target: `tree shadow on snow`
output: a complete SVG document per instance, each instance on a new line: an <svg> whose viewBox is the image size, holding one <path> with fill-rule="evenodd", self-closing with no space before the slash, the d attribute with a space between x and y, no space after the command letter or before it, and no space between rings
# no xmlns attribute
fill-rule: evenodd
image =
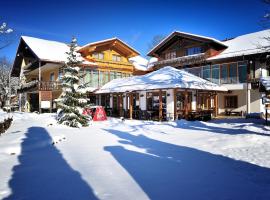
<svg viewBox="0 0 270 200"><path fill-rule="evenodd" d="M84 200L88 199L93 200L97 199L89 185L83 180L79 172L72 169L55 146L51 145L51 138L46 130L41 127L31 127L26 134L26 136L21 145L22 150L21 154L18 158L19 164L13 168L13 173L12 178L9 182L9 185L12 191L11 195L4 199L7 200L20 199L35 200L74 199Z"/></svg>
<svg viewBox="0 0 270 200"><path fill-rule="evenodd" d="M198 199L202 200L231 199L270 199L270 169L254 165L249 163L228 158L220 155L216 155L195 149L171 144L152 139L142 135L136 136L125 132L109 129L104 130L120 138L119 143L136 147L144 150L145 153L129 150L120 145L118 146L108 146L103 149L111 153L114 157L127 171L140 186L150 199Z"/></svg>

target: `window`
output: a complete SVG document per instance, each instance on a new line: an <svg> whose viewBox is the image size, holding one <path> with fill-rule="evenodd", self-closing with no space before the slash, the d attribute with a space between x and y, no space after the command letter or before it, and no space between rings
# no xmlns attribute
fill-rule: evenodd
<svg viewBox="0 0 270 200"><path fill-rule="evenodd" d="M59 68L58 75L58 80L62 80L63 76L63 68Z"/></svg>
<svg viewBox="0 0 270 200"><path fill-rule="evenodd" d="M55 81L54 73L50 73L50 81Z"/></svg>
<svg viewBox="0 0 270 200"><path fill-rule="evenodd" d="M231 83L237 83L237 63L230 63L229 66L229 75L228 79L229 78L228 82Z"/></svg>
<svg viewBox="0 0 270 200"><path fill-rule="evenodd" d="M166 59L171 59L176 58L176 51L173 51L165 53L165 59L168 60Z"/></svg>
<svg viewBox="0 0 270 200"><path fill-rule="evenodd" d="M88 68L85 69L85 74L84 79L85 83L89 86L92 86L91 77L91 70Z"/></svg>
<svg viewBox="0 0 270 200"><path fill-rule="evenodd" d="M220 78L221 84L228 83L227 79L228 77L228 69L227 64L223 64L219 67L221 67L220 72Z"/></svg>
<svg viewBox="0 0 270 200"><path fill-rule="evenodd" d="M188 48L186 51L186 55L192 55L202 53L202 48L200 47L190 47L192 48Z"/></svg>
<svg viewBox="0 0 270 200"><path fill-rule="evenodd" d="M208 66L204 66L202 67L202 71L203 79L205 79L210 81L211 79L211 70L210 65L206 65Z"/></svg>
<svg viewBox="0 0 270 200"><path fill-rule="evenodd" d="M239 83L243 83L246 82L247 78L247 62L238 62L238 77Z"/></svg>
<svg viewBox="0 0 270 200"><path fill-rule="evenodd" d="M99 86L103 86L104 84L104 76L103 78L104 72L103 71L99 71Z"/></svg>
<svg viewBox="0 0 270 200"><path fill-rule="evenodd" d="M120 72L117 73L117 78L122 78L122 73Z"/></svg>
<svg viewBox="0 0 270 200"><path fill-rule="evenodd" d="M97 70L93 70L92 73L92 87L98 87L99 83L98 85L99 78L98 80L98 71Z"/></svg>
<svg viewBox="0 0 270 200"><path fill-rule="evenodd" d="M112 60L116 62L120 62L121 60L121 56L117 55L112 55Z"/></svg>
<svg viewBox="0 0 270 200"><path fill-rule="evenodd" d="M212 65L212 82L218 84L220 84L220 79L219 81L220 77L220 72L219 65Z"/></svg>
<svg viewBox="0 0 270 200"><path fill-rule="evenodd" d="M186 71L196 76L201 77L202 77L202 71L201 67L194 67L190 68L187 68Z"/></svg>
<svg viewBox="0 0 270 200"><path fill-rule="evenodd" d="M238 107L237 103L238 105L238 100L237 96L225 96L225 108L236 108Z"/></svg>
<svg viewBox="0 0 270 200"><path fill-rule="evenodd" d="M102 53L93 53L92 57L93 56L96 60L97 59L103 60L104 58L104 54Z"/></svg>

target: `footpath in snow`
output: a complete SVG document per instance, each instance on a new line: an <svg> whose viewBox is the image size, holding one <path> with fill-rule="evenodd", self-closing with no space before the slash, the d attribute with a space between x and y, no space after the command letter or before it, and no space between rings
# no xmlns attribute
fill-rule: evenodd
<svg viewBox="0 0 270 200"><path fill-rule="evenodd" d="M117 119L110 119L104 122L95 122L88 127L78 129L67 127L57 124L52 114L15 113L13 123L10 129L0 137L0 199L28 199L32 200L63 199L117 199L171 199L198 199L202 200L231 199L270 199L270 128L262 125L260 121L240 119L228 120L213 120L209 122L190 122L183 120L175 122L158 122L127 120L123 122Z"/></svg>

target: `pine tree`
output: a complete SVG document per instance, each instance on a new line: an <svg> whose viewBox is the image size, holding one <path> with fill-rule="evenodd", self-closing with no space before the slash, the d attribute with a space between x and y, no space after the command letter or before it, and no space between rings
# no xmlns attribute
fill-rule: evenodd
<svg viewBox="0 0 270 200"><path fill-rule="evenodd" d="M56 101L59 108L58 113L58 123L63 124L73 127L79 127L88 125L88 118L82 114L83 109L87 104L86 92L84 84L80 83L80 80L82 77L79 72L80 70L80 64L82 63L80 54L76 52L77 42L76 38L73 38L70 44L70 49L67 53L67 61L63 69L64 73L62 80L62 93L60 97Z"/></svg>

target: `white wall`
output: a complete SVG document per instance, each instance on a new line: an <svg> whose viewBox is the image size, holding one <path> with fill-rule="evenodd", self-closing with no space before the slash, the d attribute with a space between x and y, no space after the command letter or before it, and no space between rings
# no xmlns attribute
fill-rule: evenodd
<svg viewBox="0 0 270 200"><path fill-rule="evenodd" d="M196 110L196 98L195 94L196 96L196 91L192 90L192 99L191 108L192 110Z"/></svg>
<svg viewBox="0 0 270 200"><path fill-rule="evenodd" d="M126 97L127 99L126 95L128 94L124 93L123 96L124 96L123 99L123 109L127 110L126 105L127 107L126 102Z"/></svg>
<svg viewBox="0 0 270 200"><path fill-rule="evenodd" d="M169 89L167 90L166 91L166 98L167 106L166 104L167 113L170 113L170 117L169 114L167 117L169 117L173 118L174 116L174 93L173 89ZM169 93L169 97L168 95Z"/></svg>
<svg viewBox="0 0 270 200"><path fill-rule="evenodd" d="M257 112L255 113L260 113L261 111L261 93L260 95L259 90L251 90L250 95L250 112L252 113Z"/></svg>
<svg viewBox="0 0 270 200"><path fill-rule="evenodd" d="M219 113L221 113L225 112L224 103L224 96L228 96L233 95L231 96L237 95L238 97L238 108L232 110L235 111L240 111L247 112L247 108L246 104L247 100L247 93L246 89L244 90L236 90L229 94L227 93L221 94L223 93L218 94ZM250 112L252 113L256 112L257 113L261 112L263 106L261 102L261 95L258 90L255 90L251 89L250 92Z"/></svg>
<svg viewBox="0 0 270 200"><path fill-rule="evenodd" d="M219 113L221 113L225 112L224 104L225 104L224 100L224 96L233 96L237 95L238 97L238 108L234 109L231 110L240 112L241 111L246 112L246 92L242 90L235 90L233 91L231 92L233 93L219 93L218 96L218 101Z"/></svg>

